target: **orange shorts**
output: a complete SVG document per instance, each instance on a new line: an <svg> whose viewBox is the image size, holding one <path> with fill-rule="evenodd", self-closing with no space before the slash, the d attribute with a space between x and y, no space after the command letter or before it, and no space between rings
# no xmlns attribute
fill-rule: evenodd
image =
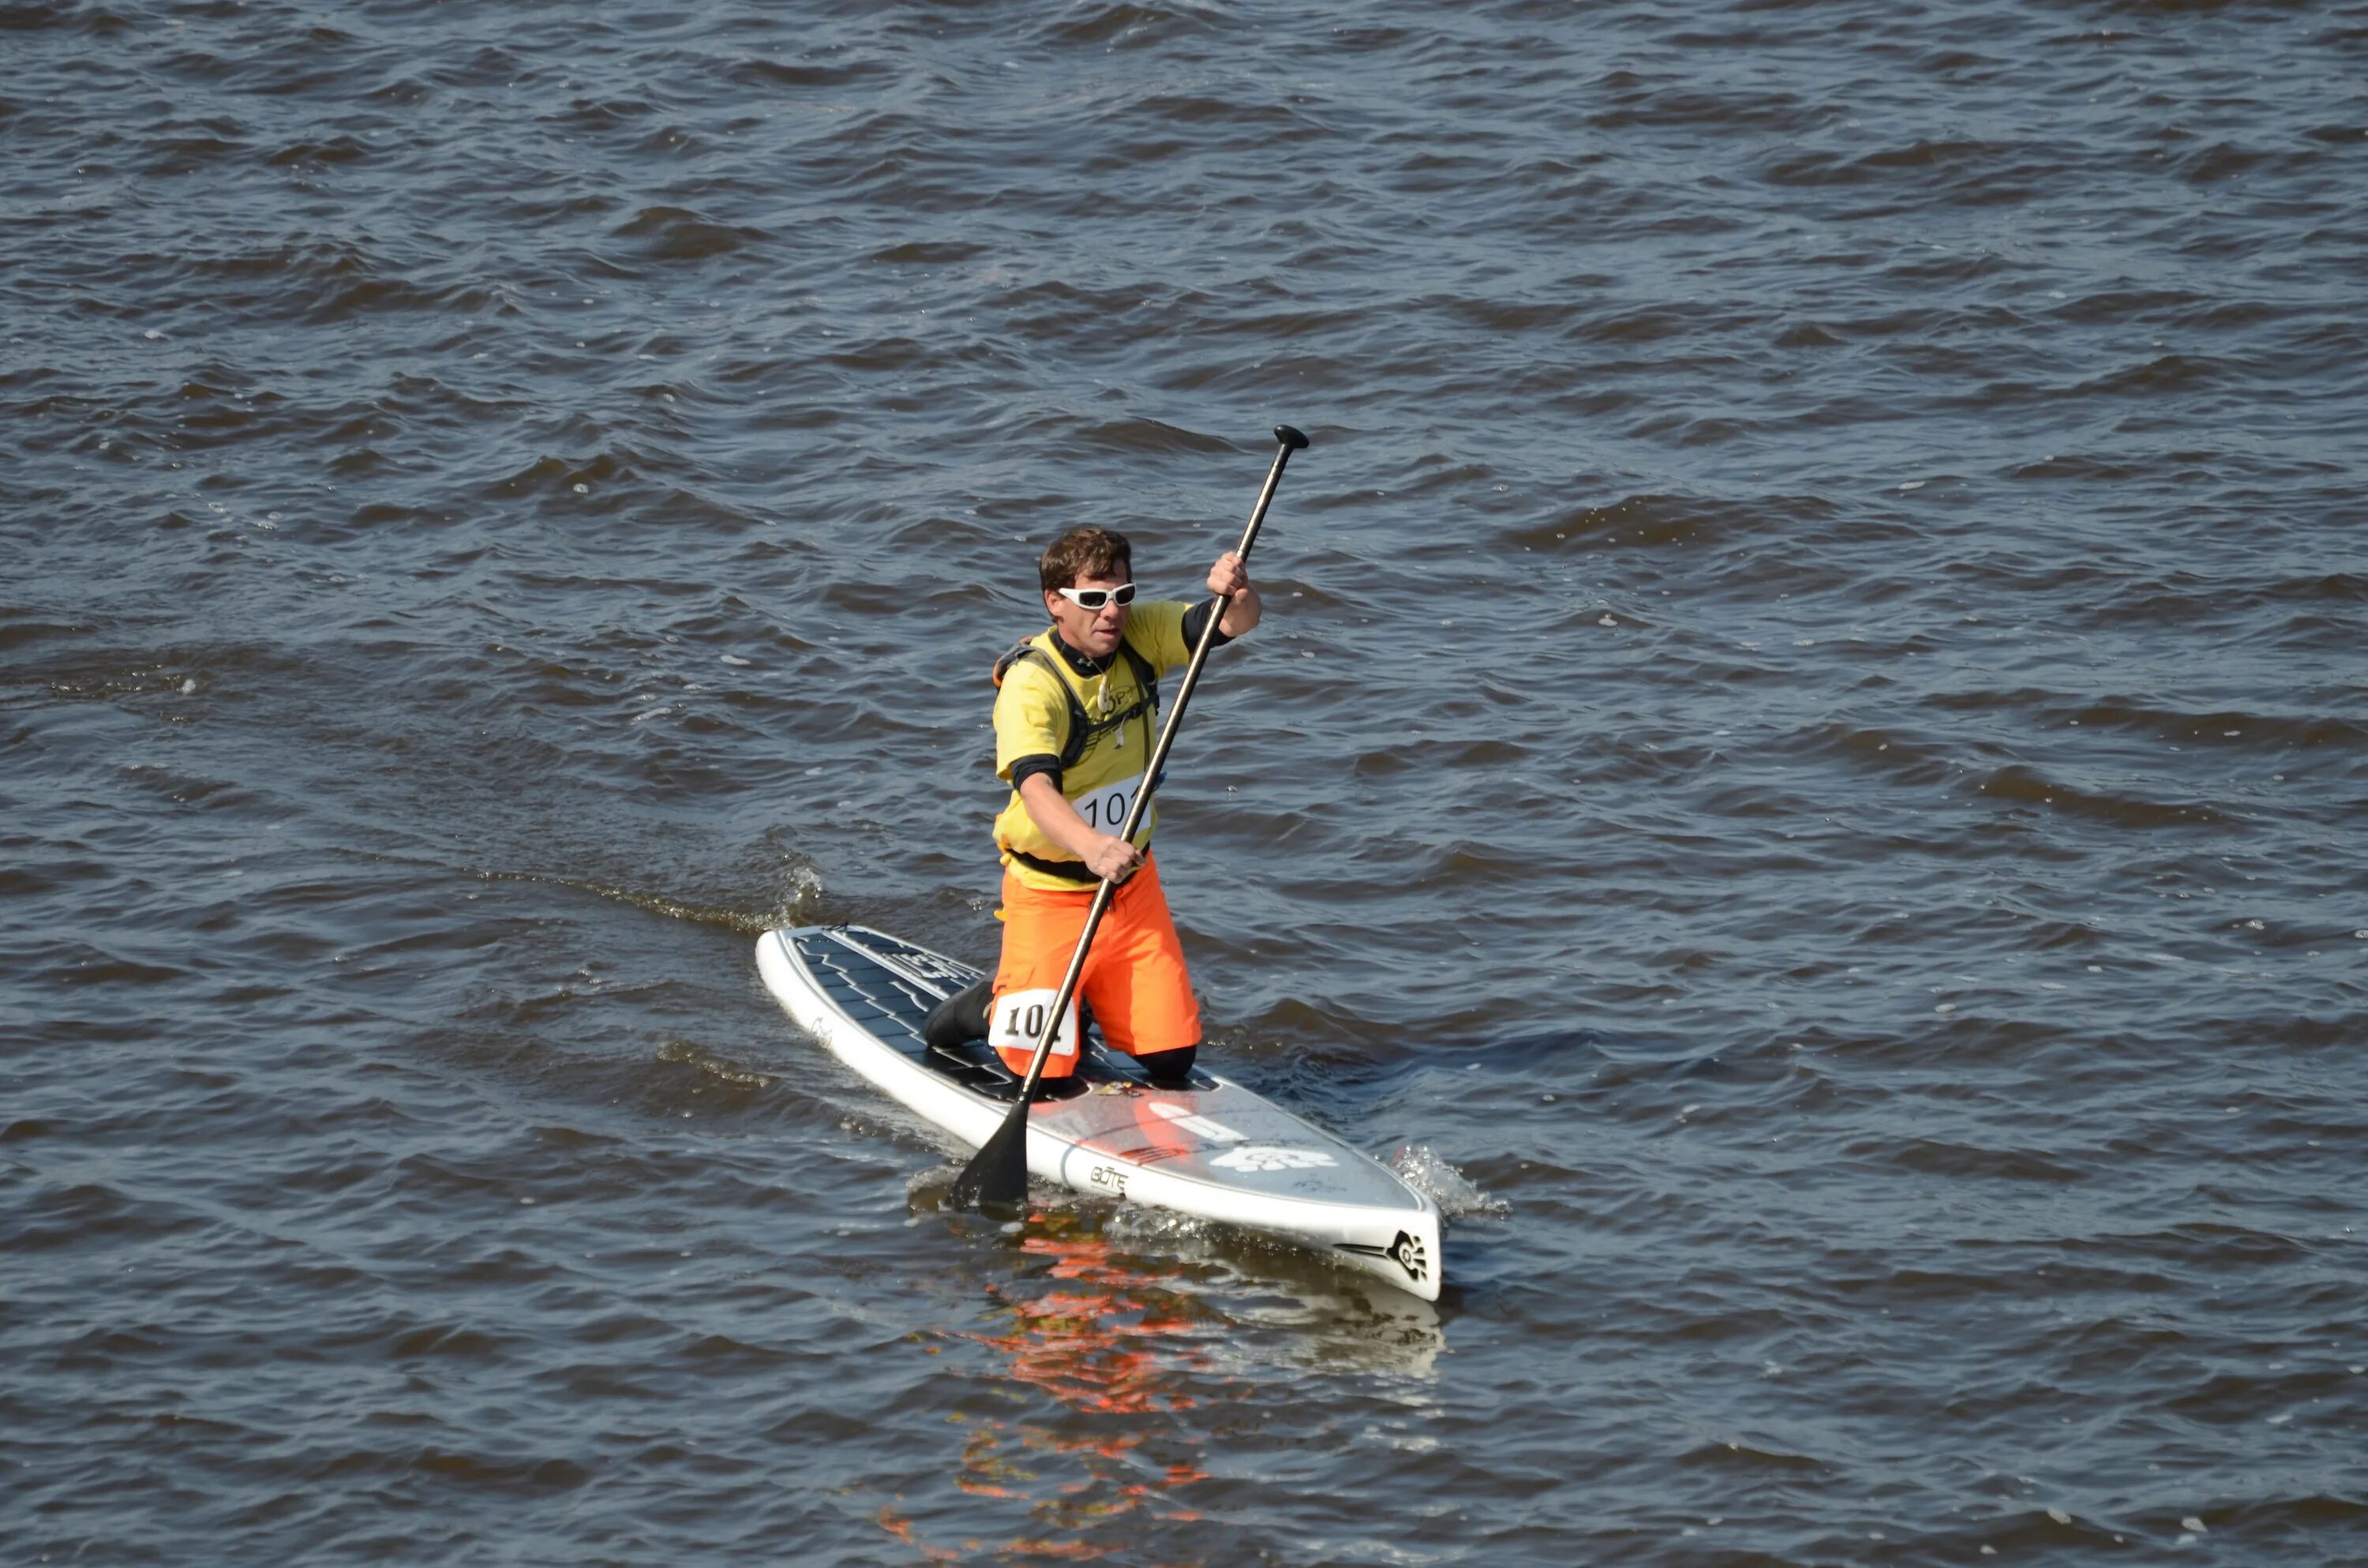
<svg viewBox="0 0 2368 1568"><path fill-rule="evenodd" d="M1108 1045L1133 1056L1195 1046L1201 1040L1201 1022L1178 939L1158 880L1156 860L1148 858L1141 869L1118 887L1099 927L1080 978L1079 992ZM1096 890L1048 891L1027 886L1006 870L998 915L1004 922L1002 951L994 988L998 998L1019 990L1058 991L1073 956ZM1076 1058L1055 1048L1044 1068L1044 1078L1067 1076L1075 1072ZM997 1044L998 1053L1014 1073L1025 1074L1032 1051Z"/></svg>

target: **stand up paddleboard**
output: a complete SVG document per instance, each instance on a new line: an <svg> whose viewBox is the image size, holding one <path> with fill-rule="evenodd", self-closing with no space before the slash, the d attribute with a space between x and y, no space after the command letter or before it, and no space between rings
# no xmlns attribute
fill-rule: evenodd
<svg viewBox="0 0 2368 1568"><path fill-rule="evenodd" d="M1046 1081L1030 1112L1026 1159L1031 1176L1078 1192L1165 1208L1292 1239L1429 1301L1440 1294L1441 1262L1439 1207L1364 1153L1223 1077L1196 1071L1183 1089L1154 1088L1130 1057L1104 1049L1088 1030L1074 1079ZM980 978L968 965L866 927L814 926L769 931L757 940L758 967L767 985L792 1018L853 1070L923 1119L974 1148L990 1137L1010 1113L1019 1084L982 1040L951 1053L928 1046L921 1028L931 1006Z"/></svg>

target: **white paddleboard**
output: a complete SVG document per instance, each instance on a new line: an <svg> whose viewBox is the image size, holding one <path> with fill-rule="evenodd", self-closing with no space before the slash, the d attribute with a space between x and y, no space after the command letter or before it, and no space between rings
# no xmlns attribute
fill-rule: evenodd
<svg viewBox="0 0 2368 1568"><path fill-rule="evenodd" d="M1439 1296L1442 1264L1440 1210L1432 1200L1351 1146L1228 1080L1197 1070L1184 1089L1153 1088L1130 1058L1103 1048L1088 1032L1073 1086L1031 1107L1026 1155L1031 1176L1078 1192L1166 1208L1292 1239L1429 1301ZM757 964L768 987L794 1020L853 1070L917 1115L974 1149L994 1133L1008 1115L1019 1084L982 1041L953 1056L929 1049L920 1032L929 1008L980 978L968 965L862 926L812 926L769 931L757 940Z"/></svg>

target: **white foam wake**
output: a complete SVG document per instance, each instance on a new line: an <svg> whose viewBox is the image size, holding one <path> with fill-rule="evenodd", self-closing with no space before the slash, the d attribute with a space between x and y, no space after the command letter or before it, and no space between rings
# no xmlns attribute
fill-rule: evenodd
<svg viewBox="0 0 2368 1568"><path fill-rule="evenodd" d="M1485 1193L1428 1144L1409 1143L1395 1149L1385 1163L1406 1185L1434 1200L1445 1216L1501 1216L1510 1213L1509 1202Z"/></svg>

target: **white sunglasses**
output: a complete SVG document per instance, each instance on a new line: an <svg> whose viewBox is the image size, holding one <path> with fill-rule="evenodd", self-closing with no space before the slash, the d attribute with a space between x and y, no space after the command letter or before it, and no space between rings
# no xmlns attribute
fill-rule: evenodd
<svg viewBox="0 0 2368 1568"><path fill-rule="evenodd" d="M1098 611L1110 602L1121 607L1130 605L1135 597L1136 585L1131 582L1112 589L1062 587L1053 590L1078 607L1090 611Z"/></svg>

